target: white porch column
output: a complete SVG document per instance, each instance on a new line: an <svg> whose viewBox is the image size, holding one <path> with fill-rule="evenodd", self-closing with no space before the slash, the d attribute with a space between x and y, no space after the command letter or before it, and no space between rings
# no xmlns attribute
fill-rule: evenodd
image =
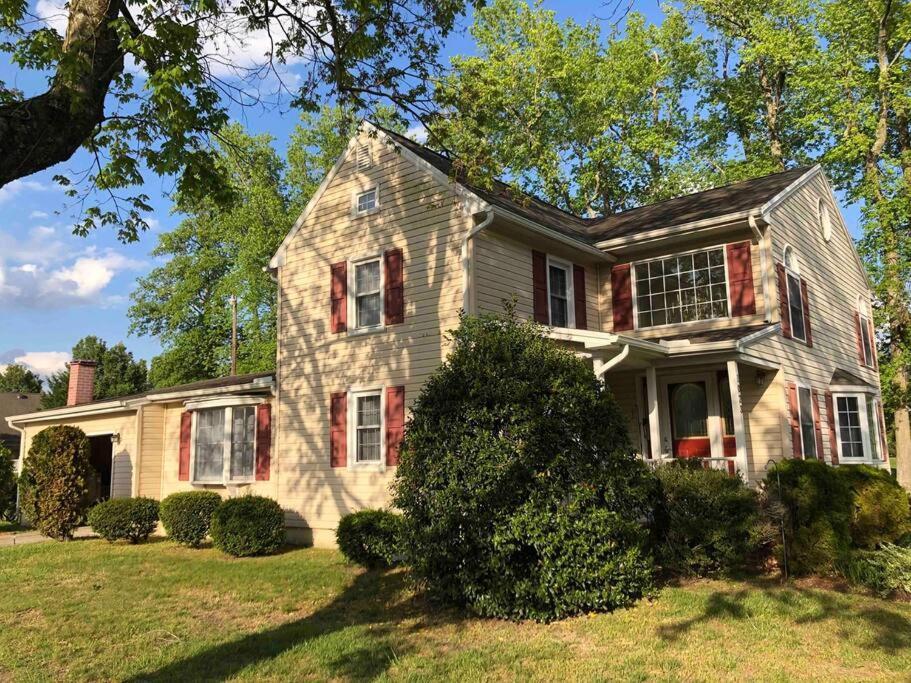
<svg viewBox="0 0 911 683"><path fill-rule="evenodd" d="M649 439L652 459L658 459L661 455L661 447L659 421L658 396L657 388L656 371L655 366L648 366L646 370L647 402L648 408L649 434Z"/></svg>
<svg viewBox="0 0 911 683"><path fill-rule="evenodd" d="M741 473L744 480L748 482L749 478L746 443L746 432L742 409L738 365L736 360L728 360L727 365L727 370L732 408L736 448L736 468Z"/></svg>

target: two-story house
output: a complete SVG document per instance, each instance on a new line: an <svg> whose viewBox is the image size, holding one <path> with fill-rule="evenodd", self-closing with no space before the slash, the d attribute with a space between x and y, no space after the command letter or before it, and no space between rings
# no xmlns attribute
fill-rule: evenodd
<svg viewBox="0 0 911 683"><path fill-rule="evenodd" d="M868 281L822 169L801 168L696 193L599 219L582 219L529 196L517 196L504 184L482 189L453 176L451 160L401 136L364 123L268 264L278 284L278 352L275 376L228 378L93 404L75 386L73 406L9 419L23 434L23 455L35 433L49 424L76 424L91 434L116 438L111 494L164 496L174 491L206 486L233 496L249 491L275 497L286 511L291 538L329 546L340 516L356 508L386 506L409 406L447 353L446 332L458 325L459 313L503 312L504 301L515 299L518 314L545 324L550 335L591 361L594 372L612 388L627 418L631 437L645 459L699 458L755 483L764 477L770 462L793 457L821 459L832 464L865 463L884 466L887 461Z"/></svg>

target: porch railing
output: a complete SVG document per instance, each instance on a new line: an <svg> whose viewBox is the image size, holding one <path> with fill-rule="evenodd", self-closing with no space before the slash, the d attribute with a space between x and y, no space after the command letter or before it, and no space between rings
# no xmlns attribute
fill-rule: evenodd
<svg viewBox="0 0 911 683"><path fill-rule="evenodd" d="M735 457L700 457L698 458L690 458L686 460L698 461L705 469L716 469L726 471L733 476L736 472ZM656 468L663 464L672 462L679 459L672 456L662 456L658 458L648 458L640 454L640 458L651 468Z"/></svg>

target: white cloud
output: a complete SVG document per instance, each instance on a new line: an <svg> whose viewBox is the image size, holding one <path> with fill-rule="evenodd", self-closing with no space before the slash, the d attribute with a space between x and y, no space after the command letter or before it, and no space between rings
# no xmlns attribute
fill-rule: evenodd
<svg viewBox="0 0 911 683"><path fill-rule="evenodd" d="M41 191L48 189L48 187L37 181L17 179L10 182L0 188L0 204L10 201L24 190Z"/></svg>
<svg viewBox="0 0 911 683"><path fill-rule="evenodd" d="M36 13L38 17L44 21L47 26L56 30L61 36L65 36L68 19L68 11L66 7L66 0L38 0L36 7Z"/></svg>
<svg viewBox="0 0 911 683"><path fill-rule="evenodd" d="M406 132L406 137L407 137L419 143L423 144L427 140L428 132L423 124L418 124L409 128Z"/></svg>
<svg viewBox="0 0 911 683"><path fill-rule="evenodd" d="M24 365L39 375L46 377L53 373L61 370L65 368L65 364L71 359L71 354L66 352L53 351L43 352L36 352L27 352L14 358L14 362Z"/></svg>
<svg viewBox="0 0 911 683"><path fill-rule="evenodd" d="M49 218L49 214L46 212L38 210L30 212L29 216L30 219L38 219Z"/></svg>

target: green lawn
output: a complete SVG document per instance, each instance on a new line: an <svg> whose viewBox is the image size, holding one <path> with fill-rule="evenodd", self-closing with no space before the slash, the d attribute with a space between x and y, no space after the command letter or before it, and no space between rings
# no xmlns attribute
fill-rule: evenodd
<svg viewBox="0 0 911 683"><path fill-rule="evenodd" d="M762 680L906 680L911 667L911 605L805 587L780 587L775 580L705 581L662 589L659 599L611 614L576 618L549 625L475 619L456 611L435 609L410 590L405 572L367 573L345 565L338 552L298 548L273 557L235 560L209 549L192 551L162 540L139 546L113 545L91 540L0 548L0 680L184 680L229 678L315 680L387 679L396 680L483 679Z"/></svg>

